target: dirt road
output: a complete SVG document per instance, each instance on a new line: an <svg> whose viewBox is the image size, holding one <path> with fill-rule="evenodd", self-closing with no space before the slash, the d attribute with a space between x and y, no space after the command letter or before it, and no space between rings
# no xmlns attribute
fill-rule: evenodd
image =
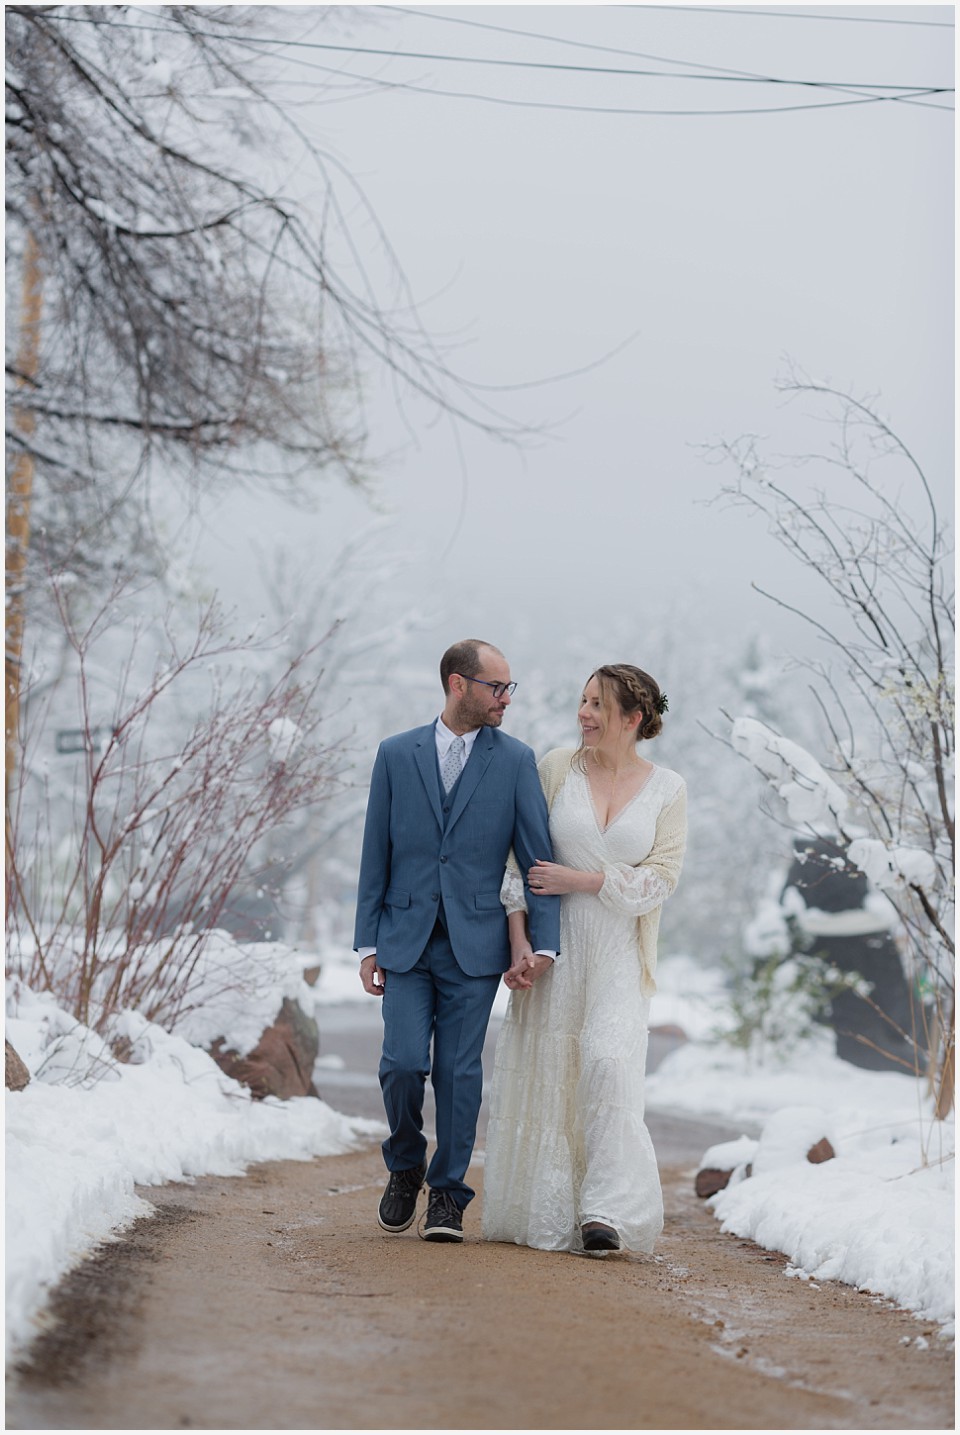
<svg viewBox="0 0 960 1435"><path fill-rule="evenodd" d="M845 1286L824 1283L820 1289L783 1275L785 1259L723 1234L692 1191L691 1168L712 1135L708 1128L660 1118L650 1123L663 1167L668 1224L655 1257L577 1257L481 1243L478 1202L468 1212L464 1246L426 1245L412 1231L394 1238L380 1232L373 1217L385 1176L377 1146L345 1157L262 1165L242 1179L211 1178L143 1193L159 1212L79 1268L60 1290L55 1328L33 1348L31 1365L15 1378L8 1395L7 1428L77 1429L686 1429L953 1428L952 1356L929 1326ZM338 1106L362 1113L372 1097L359 1076L370 1034L343 1035ZM482 1165L471 1178L482 1191Z"/></svg>
<svg viewBox="0 0 960 1435"><path fill-rule="evenodd" d="M918 1322L838 1284L812 1288L783 1276L783 1259L721 1234L681 1173L667 1173L668 1228L656 1257L584 1258L481 1243L472 1218L464 1246L427 1245L412 1233L390 1238L377 1230L372 1215L383 1181L377 1148L358 1155L256 1167L247 1178L164 1188L158 1215L74 1273L61 1298L62 1325L36 1348L33 1369L21 1376L7 1403L8 1428L259 1429L608 1429L951 1428L953 1359ZM915 1344L925 1330L930 1349Z"/></svg>

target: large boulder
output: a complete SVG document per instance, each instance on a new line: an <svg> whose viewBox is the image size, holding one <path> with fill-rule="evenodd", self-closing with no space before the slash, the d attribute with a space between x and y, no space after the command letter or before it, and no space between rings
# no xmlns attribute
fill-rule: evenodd
<svg viewBox="0 0 960 1435"><path fill-rule="evenodd" d="M316 1021L307 1015L295 1000L285 998L275 1022L265 1030L254 1048L244 1056L225 1046L223 1038L217 1038L210 1049L210 1054L225 1073L248 1087L256 1100L271 1096L285 1099L296 1096L318 1095L311 1077L319 1049L319 1033Z"/></svg>
<svg viewBox="0 0 960 1435"><path fill-rule="evenodd" d="M30 1073L24 1062L9 1041L5 1039L5 1083L6 1089L17 1091L23 1089L30 1082Z"/></svg>

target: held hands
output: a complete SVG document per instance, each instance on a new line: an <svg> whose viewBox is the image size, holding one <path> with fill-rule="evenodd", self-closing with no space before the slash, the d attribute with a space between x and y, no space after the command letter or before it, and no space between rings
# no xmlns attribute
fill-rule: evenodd
<svg viewBox="0 0 960 1435"><path fill-rule="evenodd" d="M372 996L383 997L386 972L377 965L375 955L371 955L363 959L360 965L360 977L365 991Z"/></svg>
<svg viewBox="0 0 960 1435"><path fill-rule="evenodd" d="M553 965L553 959L547 956L535 954L529 946L525 949L520 949L513 954L511 966L504 976L504 984L512 990L520 990L529 989L537 979Z"/></svg>
<svg viewBox="0 0 960 1435"><path fill-rule="evenodd" d="M579 870L556 863L539 860L529 869L528 879L531 890L539 895L563 895L578 891L594 893L598 892L603 882L603 874Z"/></svg>

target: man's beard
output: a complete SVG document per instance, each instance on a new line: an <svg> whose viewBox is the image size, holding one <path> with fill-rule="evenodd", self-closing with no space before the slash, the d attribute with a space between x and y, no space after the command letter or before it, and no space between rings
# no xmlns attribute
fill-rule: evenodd
<svg viewBox="0 0 960 1435"><path fill-rule="evenodd" d="M459 714L460 720L466 727L468 731L484 726L498 726L503 716L498 708L491 710L488 703L469 698L461 706Z"/></svg>

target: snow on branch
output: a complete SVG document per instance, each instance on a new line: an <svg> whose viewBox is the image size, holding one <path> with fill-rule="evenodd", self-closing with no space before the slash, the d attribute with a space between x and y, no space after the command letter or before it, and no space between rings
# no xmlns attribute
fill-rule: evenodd
<svg viewBox="0 0 960 1435"><path fill-rule="evenodd" d="M831 831L841 824L847 809L847 798L839 786L807 751L791 740L777 734L759 720L748 717L738 717L733 724L731 739L734 748L765 776L786 804L790 819L795 824L816 829L829 825Z"/></svg>
<svg viewBox="0 0 960 1435"><path fill-rule="evenodd" d="M767 456L754 434L708 446L708 457L735 467L735 477L719 495L765 520L770 537L818 584L825 603L797 606L774 593L758 592L806 623L826 652L826 659L806 661L812 701L825 730L829 772L804 748L752 718L739 716L733 724L732 746L764 775L783 800L791 824L831 837L897 910L903 947L917 984L929 991L934 1018L928 1044L936 1068L937 1110L943 1116L952 1108L955 1041L955 983L952 874L955 869L953 636L955 620L949 539L932 484L917 458L879 412L876 402L791 372L778 388L812 403L836 435L813 452Z"/></svg>
<svg viewBox="0 0 960 1435"><path fill-rule="evenodd" d="M866 875L872 884L881 891L903 890L909 887L933 888L937 882L937 868L933 856L919 847L904 845L888 845L877 839L855 838L846 850L849 860Z"/></svg>

